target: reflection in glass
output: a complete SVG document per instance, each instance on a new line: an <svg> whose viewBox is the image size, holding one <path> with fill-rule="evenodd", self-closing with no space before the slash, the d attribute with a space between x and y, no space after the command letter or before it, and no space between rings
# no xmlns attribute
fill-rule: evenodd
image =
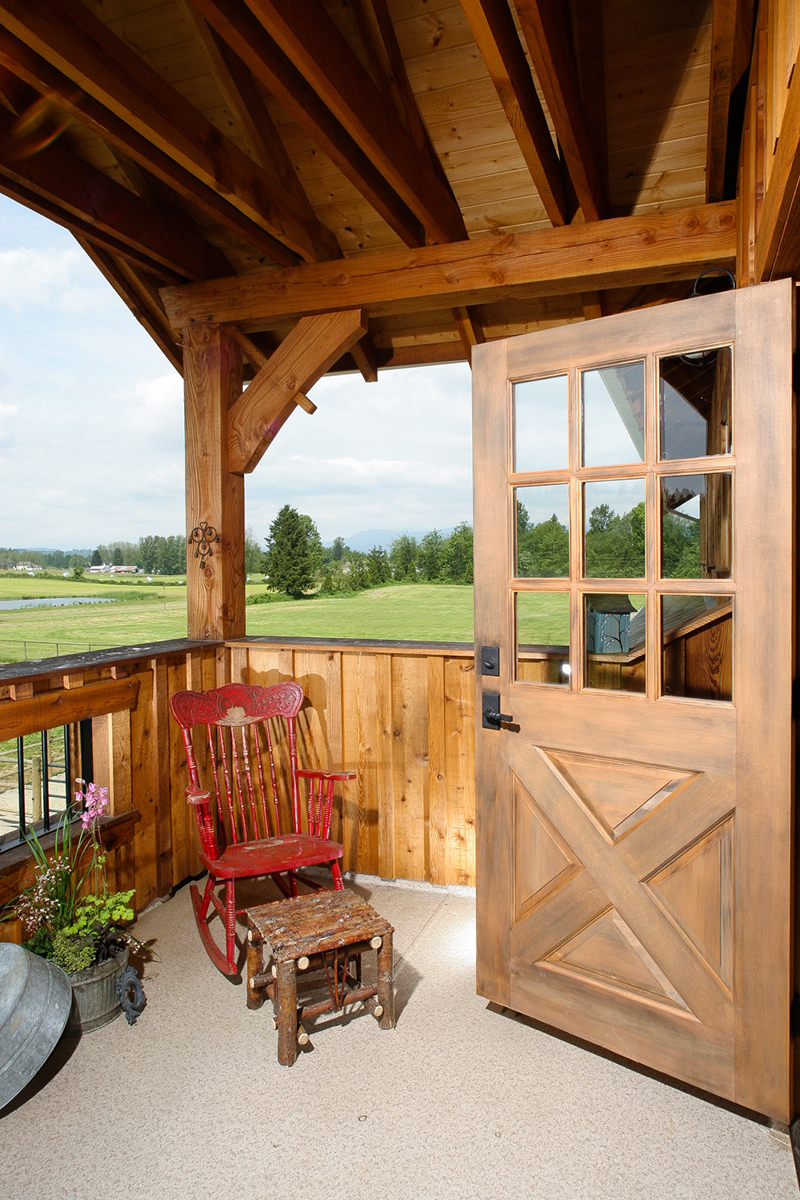
<svg viewBox="0 0 800 1200"><path fill-rule="evenodd" d="M644 461L644 363L640 361L582 372L583 434L583 462L586 467Z"/></svg>
<svg viewBox="0 0 800 1200"><path fill-rule="evenodd" d="M591 578L644 578L646 571L645 544L645 479L593 481L584 485L585 539L585 575Z"/></svg>
<svg viewBox="0 0 800 1200"><path fill-rule="evenodd" d="M516 575L523 578L546 577L569 577L569 484L556 484L515 488L517 527L517 546Z"/></svg>
<svg viewBox="0 0 800 1200"><path fill-rule="evenodd" d="M646 613L645 596L641 594L602 594L585 594L585 679L587 687L634 692L645 692L645 653Z"/></svg>
<svg viewBox="0 0 800 1200"><path fill-rule="evenodd" d="M568 375L561 375L516 383L513 388L514 404L514 471L528 472L566 469L569 465L568 442Z"/></svg>
<svg viewBox="0 0 800 1200"><path fill-rule="evenodd" d="M665 595L661 599L662 627L662 695L730 702L732 695L732 596Z"/></svg>
<svg viewBox="0 0 800 1200"><path fill-rule="evenodd" d="M732 533L731 508L732 487L730 472L663 477L661 481L662 575L666 578L728 578L731 574Z"/></svg>
<svg viewBox="0 0 800 1200"><path fill-rule="evenodd" d="M660 360L660 455L662 460L727 454L731 452L732 351L729 346L720 349L686 353Z"/></svg>
<svg viewBox="0 0 800 1200"><path fill-rule="evenodd" d="M569 661L569 593L539 592L525 592L516 594L517 666L517 679L528 682L568 685L570 672Z"/></svg>

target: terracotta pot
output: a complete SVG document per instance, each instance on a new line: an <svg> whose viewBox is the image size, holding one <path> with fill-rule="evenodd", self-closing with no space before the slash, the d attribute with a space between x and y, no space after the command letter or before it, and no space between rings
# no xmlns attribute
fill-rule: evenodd
<svg viewBox="0 0 800 1200"><path fill-rule="evenodd" d="M68 973L73 993L72 1005L64 1036L77 1036L94 1031L118 1017L123 1010L116 989L117 982L128 963L129 947L126 946L122 952L116 956L78 972Z"/></svg>

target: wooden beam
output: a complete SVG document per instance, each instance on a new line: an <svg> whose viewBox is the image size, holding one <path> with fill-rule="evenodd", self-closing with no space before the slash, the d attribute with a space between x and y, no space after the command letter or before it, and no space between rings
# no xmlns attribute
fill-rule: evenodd
<svg viewBox="0 0 800 1200"><path fill-rule="evenodd" d="M318 222L311 223L297 215L290 197L241 150L228 139L78 0L49 0L48 5L29 5L26 0L0 0L0 20L14 35L178 163L213 189L221 191L234 205L300 257L312 261L330 257L332 234Z"/></svg>
<svg viewBox="0 0 800 1200"><path fill-rule="evenodd" d="M800 51L793 70L780 129L780 133L761 213L755 244L755 282L791 275L800 275Z"/></svg>
<svg viewBox="0 0 800 1200"><path fill-rule="evenodd" d="M562 225L568 222L567 205L560 163L540 100L506 0L461 0L461 5L529 170L537 191L552 224Z"/></svg>
<svg viewBox="0 0 800 1200"><path fill-rule="evenodd" d="M289 317L296 319L306 314L361 307L369 317L493 302L516 294L523 298L572 293L693 277L706 266L731 264L736 254L736 202L716 204L510 235L502 235L447 245L396 251L333 263L301 266L289 271L274 269L234 280L162 289L166 312L175 328L210 320L264 329Z"/></svg>
<svg viewBox="0 0 800 1200"><path fill-rule="evenodd" d="M244 478L231 470L228 453L229 414L242 393L241 350L228 331L212 324L187 330L184 336L187 536L204 522L213 528L220 540L210 544L212 554L204 559L190 547L187 551L187 598L189 638L215 641L245 635L244 514Z"/></svg>
<svg viewBox="0 0 800 1200"><path fill-rule="evenodd" d="M459 240L467 236L461 211L451 191L407 132L397 122L389 102L376 86L326 10L317 0L295 0L288 5L277 0L246 0L250 9L284 53L297 67L320 98L405 203L424 225L428 242Z"/></svg>
<svg viewBox="0 0 800 1200"><path fill-rule="evenodd" d="M577 198L586 221L594 221L603 217L606 205L602 183L584 121L575 62L563 16L563 6L554 0L516 0L516 8L535 72L545 100Z"/></svg>
<svg viewBox="0 0 800 1200"><path fill-rule="evenodd" d="M213 277L224 263L224 259L198 235L168 213L163 213L129 190L69 151L62 140L40 148L36 136L30 146L13 114L0 109L0 172L4 177L20 184L63 210L68 225L70 215L78 218L80 232L91 230L86 236L110 247L129 247L133 261L157 271L196 280Z"/></svg>
<svg viewBox="0 0 800 1200"><path fill-rule="evenodd" d="M603 297L600 292L596 291L584 292L581 296L581 303L583 310L584 319L589 320L596 319L606 315L606 308Z"/></svg>
<svg viewBox="0 0 800 1200"><path fill-rule="evenodd" d="M426 237L423 224L323 103L298 69L280 49L252 13L242 4L226 0L192 0L206 19L251 71L301 126L408 246L422 245Z"/></svg>
<svg viewBox="0 0 800 1200"><path fill-rule="evenodd" d="M706 199L711 202L723 199L724 190L731 93L739 82L744 68L741 62L741 46L752 45L754 10L753 0L714 0L713 13L711 62L710 69L706 165Z"/></svg>
<svg viewBox="0 0 800 1200"><path fill-rule="evenodd" d="M228 459L231 471L247 474L253 470L295 406L298 392L305 392L322 376L341 354L350 349L366 330L366 323L359 309L303 318L281 344L249 386L232 406L228 421Z"/></svg>
<svg viewBox="0 0 800 1200"><path fill-rule="evenodd" d="M0 740L6 740L62 725L135 707L139 688L138 680L115 680L87 684L82 688L38 694L31 698L0 703Z"/></svg>
<svg viewBox="0 0 800 1200"><path fill-rule="evenodd" d="M78 236L76 240L133 315L159 347L179 374L183 374L183 359L179 340L169 324L157 291L123 259L114 256L105 250Z"/></svg>
<svg viewBox="0 0 800 1200"><path fill-rule="evenodd" d="M475 345L485 343L485 336L481 322L476 313L464 305L463 307L454 307L452 311L456 327L467 359L471 364L472 352Z"/></svg>
<svg viewBox="0 0 800 1200"><path fill-rule="evenodd" d="M232 325L227 327L229 333L240 346L244 354L256 371L256 378L258 372L267 366L270 357L264 353L236 325ZM316 405L299 390L294 397L294 402L312 416L316 409Z"/></svg>
<svg viewBox="0 0 800 1200"><path fill-rule="evenodd" d="M0 26L0 64L42 93L54 97L59 106L118 151L122 152L208 216L240 237L255 249L278 263L288 266L297 261L297 256L222 196L182 167L104 106L75 87L74 83L22 42Z"/></svg>
<svg viewBox="0 0 800 1200"><path fill-rule="evenodd" d="M350 353L361 375L365 382L378 382L378 353L368 333L350 347Z"/></svg>

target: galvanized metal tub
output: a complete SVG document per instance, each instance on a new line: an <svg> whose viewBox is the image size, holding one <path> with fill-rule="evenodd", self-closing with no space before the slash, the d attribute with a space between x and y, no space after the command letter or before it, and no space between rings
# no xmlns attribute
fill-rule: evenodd
<svg viewBox="0 0 800 1200"><path fill-rule="evenodd" d="M69 1014L72 1001L72 989L66 973L59 967L16 944L0 943L0 1108L9 1102L30 1081L46 1060L60 1038Z"/></svg>
<svg viewBox="0 0 800 1200"><path fill-rule="evenodd" d="M72 1006L64 1036L73 1037L98 1029L118 1017L122 1011L121 1002L116 989L116 985L128 962L130 948L126 946L119 955L78 972L70 973L69 980L72 986L73 997Z"/></svg>

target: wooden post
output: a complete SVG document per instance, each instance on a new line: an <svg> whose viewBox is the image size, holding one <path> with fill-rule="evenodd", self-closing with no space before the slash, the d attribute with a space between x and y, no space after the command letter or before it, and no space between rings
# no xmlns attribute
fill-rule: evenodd
<svg viewBox="0 0 800 1200"><path fill-rule="evenodd" d="M242 356L240 347L227 330L213 323L185 328L183 333L185 388L186 493L187 537L196 539L187 549L188 638L218 640L245 635L244 543L244 476L229 471L228 444L228 411L242 393ZM207 534L205 545L198 539Z"/></svg>

